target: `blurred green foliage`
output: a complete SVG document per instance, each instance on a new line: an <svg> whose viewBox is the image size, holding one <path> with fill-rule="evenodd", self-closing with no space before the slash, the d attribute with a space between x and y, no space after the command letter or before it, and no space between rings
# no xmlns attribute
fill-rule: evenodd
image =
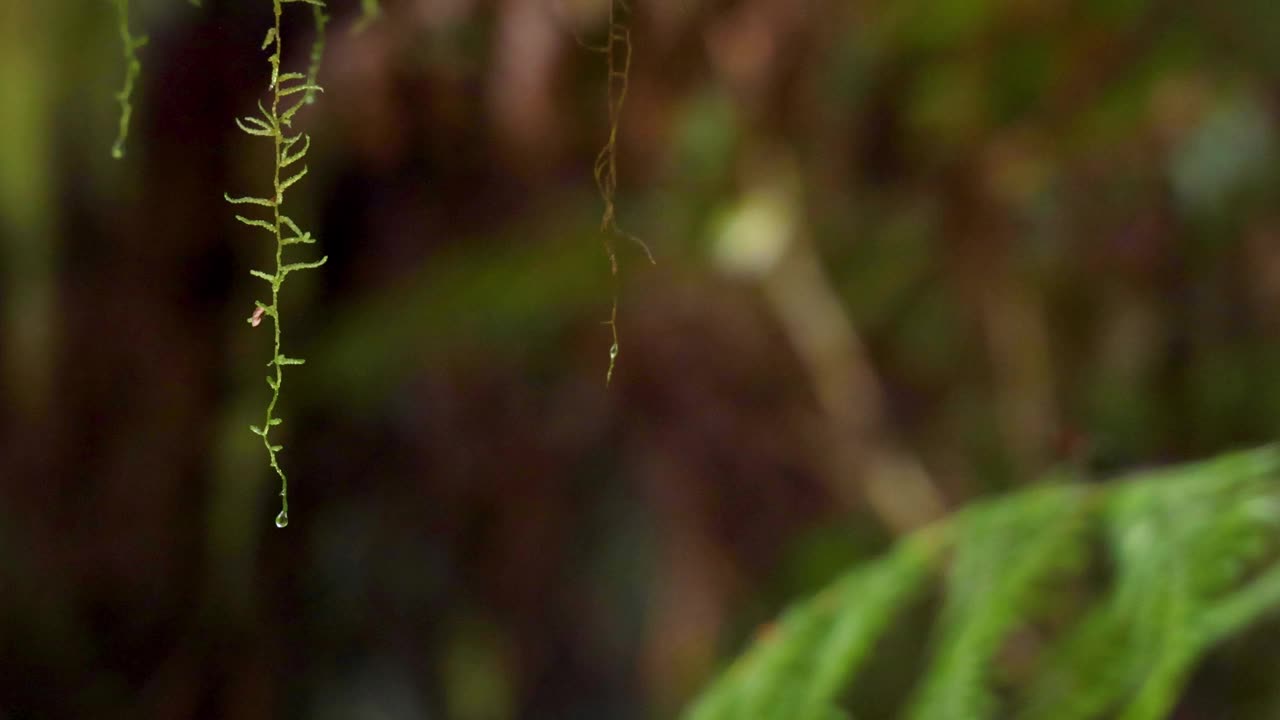
<svg viewBox="0 0 1280 720"><path fill-rule="evenodd" d="M618 130L617 217L659 260L620 242L619 323L624 353L606 391L611 284L590 168L609 135L607 70L591 46L607 36L606 2L332 1L319 102L302 112L317 144L290 214L319 237L331 270L299 276L282 305L305 365L281 403L301 488L290 533L267 533L275 488L243 430L258 404L264 338L243 326L256 290L244 277L269 254L238 231L220 197L261 177L261 160L231 122L266 92L257 51L271 7L257 0L132 0L129 28L145 34L126 159L110 161L122 60L112 3L0 3L0 505L0 714L40 717L655 717L676 716L729 663L693 713L810 712L819 717L1018 713L1273 718L1280 706L1273 606L1272 489L1271 450L1182 465L1273 440L1280 421L1280 176L1276 140L1280 5L1268 0L1218 2L646 0L631 3L632 75ZM286 18L291 68L307 64L317 17ZM1073 483L1025 487L1056 472Z"/></svg>
<svg viewBox="0 0 1280 720"><path fill-rule="evenodd" d="M1280 509L1276 483L1280 459L1274 447L1143 475L1107 485L1054 484L977 506L901 542L889 556L854 570L781 617L690 709L687 718L809 718L820 720L849 716L839 708L851 685L882 716L925 718L1168 718L1200 654L1280 608L1280 566L1274 565ZM864 665L875 663L877 642L945 558L945 595L933 629L933 646L909 708L897 708L872 685L856 681ZM1085 593L1093 544L1105 547L1106 585L1095 598ZM1039 648L1040 660L1027 669L1020 655Z"/></svg>

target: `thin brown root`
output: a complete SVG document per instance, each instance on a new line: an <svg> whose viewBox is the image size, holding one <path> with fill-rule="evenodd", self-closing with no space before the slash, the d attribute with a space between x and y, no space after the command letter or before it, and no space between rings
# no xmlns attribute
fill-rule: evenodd
<svg viewBox="0 0 1280 720"><path fill-rule="evenodd" d="M618 182L617 151L620 116L628 93L632 51L629 27L618 16L618 7L627 15L631 8L622 0L610 0L607 39L602 47L590 46L575 36L575 40L582 46L606 54L608 73L608 112L609 128L607 140L597 156L593 168L593 175L603 203L600 229L605 235L603 243L610 265L614 285L610 318L606 323L610 326L613 340L610 350L610 360L606 376L606 386L610 383L620 351L616 320L618 301L618 261L614 238L622 237L641 247L651 264L657 264L652 252L644 241L622 229L617 220L615 201Z"/></svg>
<svg viewBox="0 0 1280 720"><path fill-rule="evenodd" d="M614 371L617 358L620 353L620 348L616 322L617 306L618 306L616 292L613 299L610 319L604 323L610 326L613 341L610 350L610 359L608 368L606 374L606 387L609 386Z"/></svg>

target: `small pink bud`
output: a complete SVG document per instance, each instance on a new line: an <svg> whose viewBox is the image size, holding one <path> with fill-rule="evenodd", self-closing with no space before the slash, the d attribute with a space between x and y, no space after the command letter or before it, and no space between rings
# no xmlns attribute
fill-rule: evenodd
<svg viewBox="0 0 1280 720"><path fill-rule="evenodd" d="M249 320L251 326L255 327L259 326L265 313L265 308L258 306Z"/></svg>

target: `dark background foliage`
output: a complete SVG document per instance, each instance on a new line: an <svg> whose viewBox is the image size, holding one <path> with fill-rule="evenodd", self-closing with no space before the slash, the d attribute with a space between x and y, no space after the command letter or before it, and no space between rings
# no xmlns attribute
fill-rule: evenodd
<svg viewBox="0 0 1280 720"><path fill-rule="evenodd" d="M134 0L132 26L148 35L127 158L110 160L121 62L109 3L7 1L0 15L0 717L640 718L672 716L783 603L884 549L896 536L975 498L1020 488L1054 467L1090 475L1196 457L1273 438L1280 415L1280 165L1277 161L1280 6L1270 0L725 0L633 0L634 61L620 135L619 218L657 257L620 242L618 371L605 387L612 287L590 168L607 135L605 60L582 46L604 37L603 0L384 0L382 18L354 34L359 3L334 0L319 102L299 116L315 142L291 212L318 235L329 265L285 286L285 352L310 359L284 385L284 463L291 476L291 526L274 528L276 484L248 424L260 420L268 336L244 324L261 284L247 275L272 249L235 221L222 198L264 185L271 157L232 125L267 88L261 41L271 7L265 0ZM1179 718L1275 717L1275 626L1220 648L1193 680ZM904 694L928 626L900 629L876 653L885 697ZM285 17L286 65L301 70L311 45L311 15L298 4Z"/></svg>

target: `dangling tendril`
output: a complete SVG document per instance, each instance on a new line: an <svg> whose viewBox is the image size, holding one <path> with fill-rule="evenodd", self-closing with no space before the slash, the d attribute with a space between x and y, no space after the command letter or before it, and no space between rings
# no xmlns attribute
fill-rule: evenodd
<svg viewBox="0 0 1280 720"><path fill-rule="evenodd" d="M277 457L283 445L273 443L270 437L271 430L283 422L275 413L286 366L305 364L303 359L286 356L282 351L279 305L280 292L287 276L294 272L317 268L327 262L327 255L316 261L284 262L284 251L287 246L314 243L316 239L281 211L287 191L307 174L307 165L295 172L286 170L306 156L310 146L310 137L305 133L288 134L293 118L313 94L323 90L304 74L295 72L280 72L282 53L281 23L282 5L290 3L310 3L319 14L325 8L322 0L273 0L274 24L266 33L262 48L271 50L268 60L271 70L269 87L271 94L270 106L258 103L259 114L236 119L237 127L250 136L270 139L275 147L271 197L224 197L230 204L266 207L269 220L236 215L235 220L271 235L275 245L275 270L271 273L254 269L249 274L270 284L270 303L256 302L254 312L246 321L255 328L267 317L272 320L274 339L273 358L266 364L270 371L265 380L272 393L267 405L263 426L251 425L250 430L261 437L268 454L269 464L281 481L281 509L276 518L276 526L284 528L288 523L288 481ZM317 21L318 30L323 28L323 22Z"/></svg>
<svg viewBox="0 0 1280 720"><path fill-rule="evenodd" d="M623 0L610 0L606 41L602 47L583 46L606 55L608 75L608 133L606 141L595 160L593 174L603 205L600 229L605 234L604 248L609 260L613 285L610 319L605 323L610 327L612 335L609 364L606 373L606 386L611 382L620 349L616 320L618 304L618 261L614 238L620 237L631 241L642 249L651 263L656 262L648 245L637 237L623 230L617 220L615 201L618 179L617 145L621 113L628 94L632 51L630 29L622 16L630 12Z"/></svg>
<svg viewBox="0 0 1280 720"><path fill-rule="evenodd" d="M138 77L141 71L141 62L136 51L148 42L147 36L133 36L129 28L129 17L128 0L112 0L116 10L118 26L126 68L125 77L122 89L116 93L115 97L120 106L120 113L118 133L111 150L112 157L118 159L123 158L133 109L132 104L132 95Z"/></svg>

